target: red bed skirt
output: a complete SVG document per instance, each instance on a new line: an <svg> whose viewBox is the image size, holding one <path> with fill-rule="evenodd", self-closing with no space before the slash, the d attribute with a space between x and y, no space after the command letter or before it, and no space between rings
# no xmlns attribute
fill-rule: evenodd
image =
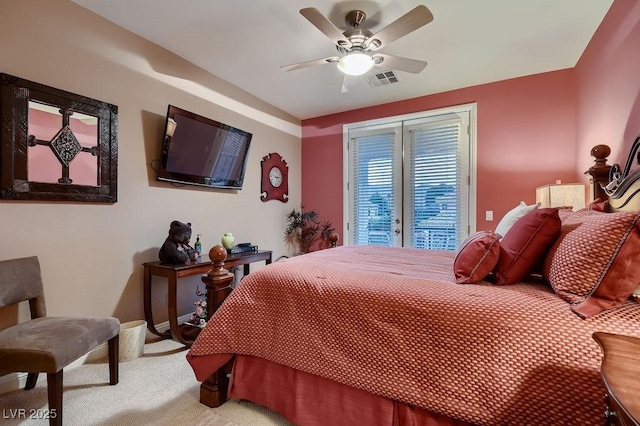
<svg viewBox="0 0 640 426"><path fill-rule="evenodd" d="M350 425L387 426L468 426L468 423L376 395L314 375L296 370L276 363L252 356L236 355L229 385L228 398L247 400L266 407L281 414L292 423L302 426Z"/></svg>

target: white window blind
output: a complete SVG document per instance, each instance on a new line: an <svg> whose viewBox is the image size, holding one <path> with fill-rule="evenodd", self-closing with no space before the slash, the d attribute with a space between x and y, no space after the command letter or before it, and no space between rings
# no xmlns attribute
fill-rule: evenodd
<svg viewBox="0 0 640 426"><path fill-rule="evenodd" d="M351 168L352 173L351 182L353 182L351 208L352 217L350 221L352 227L350 231L353 244L393 245L393 238L392 228L394 211L397 207L396 189L400 184L397 169L399 159L395 154L399 148L398 132L392 129L382 129L372 132L368 131L362 132L355 131L350 139L350 146L352 163Z"/></svg>
<svg viewBox="0 0 640 426"><path fill-rule="evenodd" d="M405 231L410 227L410 245L417 248L455 250L461 241L464 228L463 223L466 212L464 200L466 182L461 181L466 174L462 172L463 156L460 149L461 120L457 118L407 126L405 132L409 148L408 169L405 175L408 184L405 188L405 201L408 207L405 211Z"/></svg>

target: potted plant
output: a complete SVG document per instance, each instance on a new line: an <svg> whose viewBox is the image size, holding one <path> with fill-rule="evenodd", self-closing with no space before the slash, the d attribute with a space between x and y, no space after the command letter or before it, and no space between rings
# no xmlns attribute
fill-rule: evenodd
<svg viewBox="0 0 640 426"><path fill-rule="evenodd" d="M334 228L329 221L319 222L317 211L313 210L306 210L302 204L299 209L295 208L286 215L287 226L285 232L285 241L295 246L298 250L297 254L302 254L310 252L312 247L315 242L319 241L322 248L327 247L329 243L329 236L334 232Z"/></svg>

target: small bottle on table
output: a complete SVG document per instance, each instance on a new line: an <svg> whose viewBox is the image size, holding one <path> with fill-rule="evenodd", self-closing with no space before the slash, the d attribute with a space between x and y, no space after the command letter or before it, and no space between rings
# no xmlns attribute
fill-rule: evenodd
<svg viewBox="0 0 640 426"><path fill-rule="evenodd" d="M199 259L200 258L202 254L202 246L200 240L200 235L202 234L197 234L197 238L195 243L194 246L195 250L198 254Z"/></svg>

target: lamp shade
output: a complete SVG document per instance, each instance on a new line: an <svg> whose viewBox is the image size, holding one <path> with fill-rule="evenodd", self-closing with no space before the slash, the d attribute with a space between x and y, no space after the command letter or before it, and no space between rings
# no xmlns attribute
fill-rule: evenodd
<svg viewBox="0 0 640 426"><path fill-rule="evenodd" d="M569 183L571 184L552 184L546 185L536 188L536 202L539 203L541 208L550 207L555 207L572 206L574 211L578 210L585 207L585 184Z"/></svg>

